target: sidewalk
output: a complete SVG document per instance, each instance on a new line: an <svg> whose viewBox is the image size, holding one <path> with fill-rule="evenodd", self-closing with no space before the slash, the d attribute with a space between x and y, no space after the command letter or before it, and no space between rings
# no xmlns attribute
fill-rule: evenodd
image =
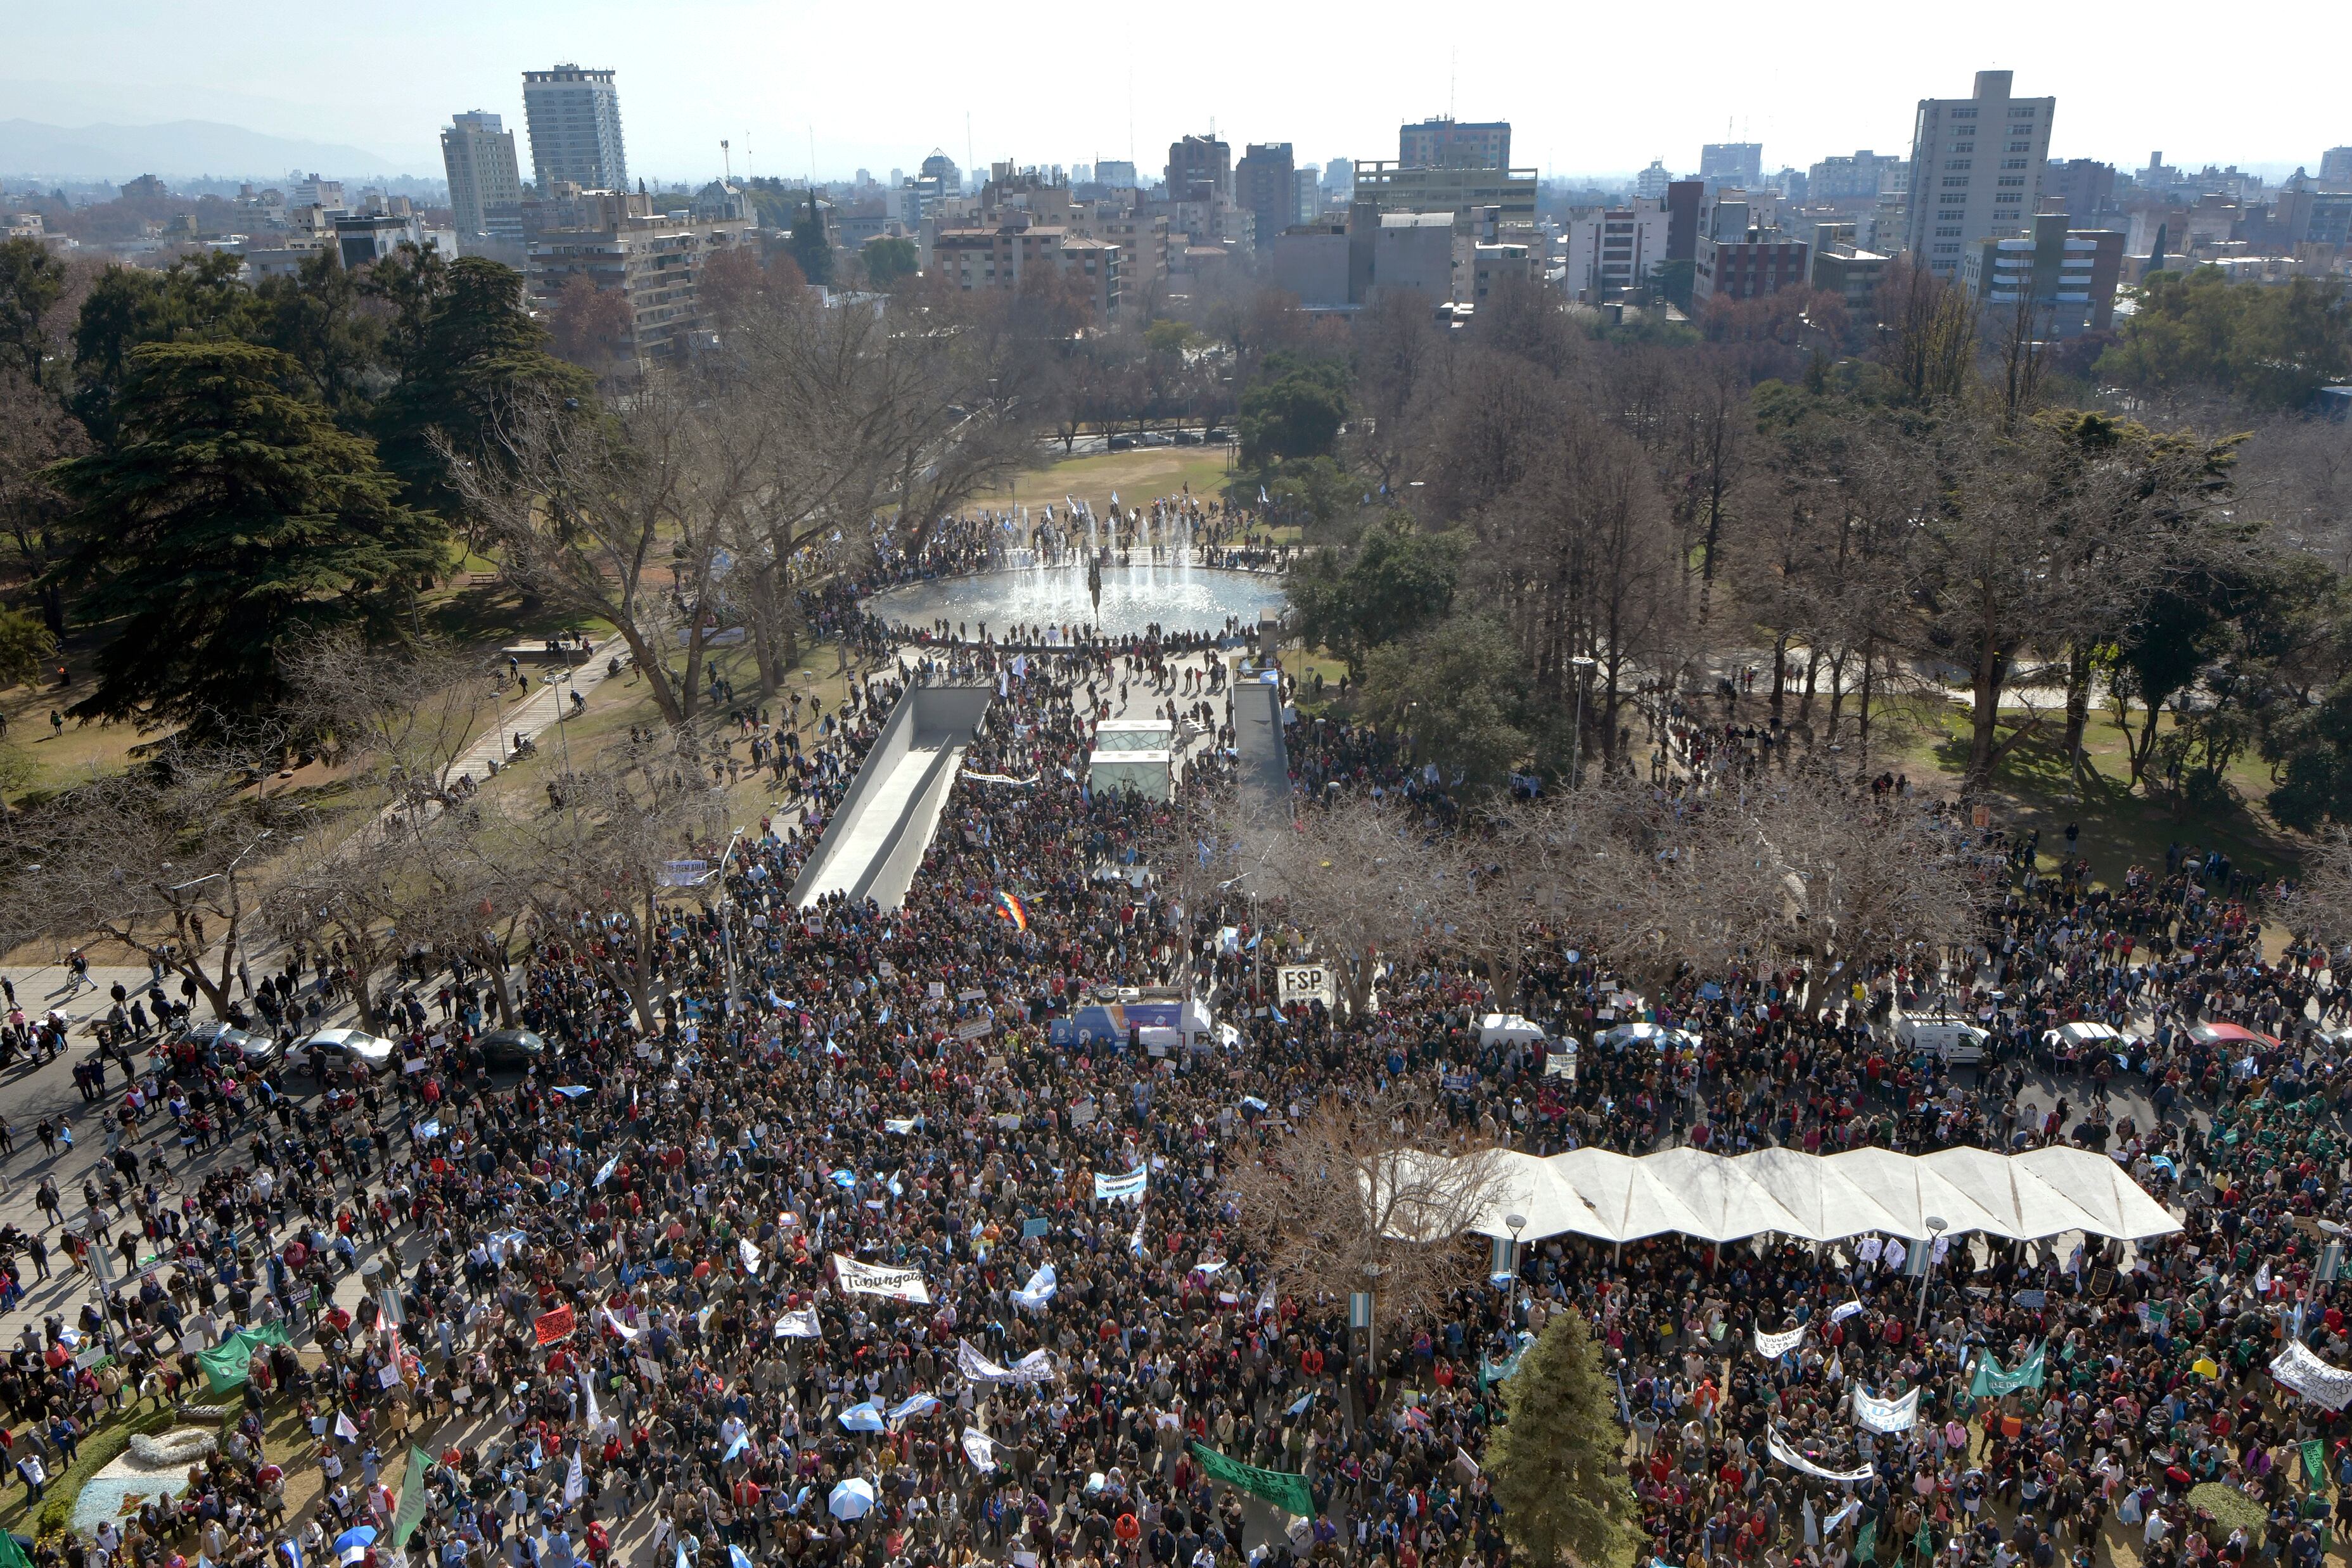
<svg viewBox="0 0 2352 1568"><path fill-rule="evenodd" d="M616 657L625 660L628 652L625 639L616 633L592 647L585 662L570 671L570 679L550 684L543 674L535 670L530 675L535 688L529 698L501 711L496 725L456 760L450 777L471 776L478 784L488 779L492 761L503 768L514 754L514 739L519 734L532 739L560 722L573 690L587 697L607 678L607 664Z"/></svg>

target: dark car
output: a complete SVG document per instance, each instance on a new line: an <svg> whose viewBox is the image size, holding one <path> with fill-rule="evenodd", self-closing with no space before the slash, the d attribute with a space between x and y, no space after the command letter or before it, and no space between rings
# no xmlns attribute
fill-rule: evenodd
<svg viewBox="0 0 2352 1568"><path fill-rule="evenodd" d="M508 1028L490 1030L478 1037L474 1043L482 1054L485 1063L491 1067L522 1068L544 1062L551 1053L544 1039L536 1032L527 1030Z"/></svg>

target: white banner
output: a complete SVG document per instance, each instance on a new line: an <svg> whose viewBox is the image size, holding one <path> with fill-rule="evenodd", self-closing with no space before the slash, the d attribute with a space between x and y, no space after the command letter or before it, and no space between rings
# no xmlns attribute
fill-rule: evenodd
<svg viewBox="0 0 2352 1568"><path fill-rule="evenodd" d="M1032 1274L1023 1288L1008 1292L1012 1300L1021 1307L1033 1311L1042 1311L1057 1291L1057 1278L1054 1267L1049 1263L1042 1266Z"/></svg>
<svg viewBox="0 0 2352 1568"><path fill-rule="evenodd" d="M1831 1322L1834 1323L1859 1313L1864 1310L1862 1302L1858 1300L1851 1300L1833 1310L1831 1315Z"/></svg>
<svg viewBox="0 0 2352 1568"><path fill-rule="evenodd" d="M829 1255L840 1289L846 1293L877 1295L905 1302L929 1304L931 1298L919 1270L864 1264L841 1254Z"/></svg>
<svg viewBox="0 0 2352 1568"><path fill-rule="evenodd" d="M1759 1329L1754 1333L1755 1347L1759 1354L1767 1359L1775 1359L1796 1349L1802 1341L1805 1330L1801 1326L1787 1332L1769 1334Z"/></svg>
<svg viewBox="0 0 2352 1568"><path fill-rule="evenodd" d="M969 1380L977 1383L1043 1384L1052 1381L1055 1375L1048 1352L1041 1349L1026 1355L1009 1368L999 1365L982 1354L967 1342L960 1341L958 1350L958 1371Z"/></svg>
<svg viewBox="0 0 2352 1568"><path fill-rule="evenodd" d="M2328 1409L2340 1411L2352 1402L2352 1374L2325 1363L2298 1340L2289 1340L2281 1353L2268 1364L2272 1376L2283 1385Z"/></svg>
<svg viewBox="0 0 2352 1568"><path fill-rule="evenodd" d="M1866 1482L1875 1475L1874 1469L1867 1467L1847 1471L1832 1470L1814 1463L1786 1445L1776 1433L1767 1432L1767 1451L1771 1458L1790 1468L1825 1479L1844 1483Z"/></svg>
<svg viewBox="0 0 2352 1568"><path fill-rule="evenodd" d="M1283 1005L1307 1000L1321 1000L1328 1008L1336 1005L1336 995L1327 967L1320 965L1281 966L1277 970L1278 998Z"/></svg>
<svg viewBox="0 0 2352 1568"><path fill-rule="evenodd" d="M1094 1196L1097 1200L1126 1201L1131 1199L1139 1202L1144 1197L1148 1184L1149 1166L1139 1166L1133 1170L1119 1176L1107 1176L1098 1172L1094 1174Z"/></svg>
<svg viewBox="0 0 2352 1568"><path fill-rule="evenodd" d="M962 1447L969 1459L982 1472L992 1472L996 1467L992 1455L994 1441L975 1428L966 1427L962 1435Z"/></svg>
<svg viewBox="0 0 2352 1568"><path fill-rule="evenodd" d="M822 1333L815 1307L813 1303L803 1308L785 1312L779 1317L774 1326L772 1337L789 1337L809 1339L820 1339Z"/></svg>
<svg viewBox="0 0 2352 1568"><path fill-rule="evenodd" d="M1898 1400L1884 1400L1868 1396L1857 1383L1852 1389L1852 1405L1854 1419L1861 1426L1876 1432L1889 1434L1907 1432L1916 1424L1920 1391L1915 1388Z"/></svg>

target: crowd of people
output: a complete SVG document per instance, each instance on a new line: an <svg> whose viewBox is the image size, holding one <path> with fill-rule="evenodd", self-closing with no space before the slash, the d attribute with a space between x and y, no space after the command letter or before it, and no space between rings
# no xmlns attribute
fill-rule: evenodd
<svg viewBox="0 0 2352 1568"><path fill-rule="evenodd" d="M1603 1346L1642 1553L1661 1564L2093 1563L2121 1540L2150 1568L2272 1556L2313 1564L2352 1485L2352 1427L2265 1373L2287 1335L2338 1366L2352 1361L2319 1222L2344 1215L2341 1117L2352 1090L2327 954L2267 953L2247 894L2187 852L2113 888L1954 814L1946 828L2003 888L1977 948L1830 974L1759 966L1631 996L1563 930L1534 932L1517 1010L1588 1043L1571 1082L1523 1043L1479 1043L1486 981L1403 956L1366 1017L1276 999L1245 902L1183 906L1148 863L1185 799L1234 787L1220 687L1173 638L1038 653L941 641L909 650L843 594L811 601L811 622L861 659L848 703L762 758L794 801L728 859L724 883L665 904L646 986L624 983L642 946L631 915L583 911L492 973L451 954L419 959L383 1073L313 1051L262 1061L212 1035L163 1040L133 1071L158 1109L84 1186L83 1229L129 1243L79 1311L29 1328L0 1375L11 1461L36 1496L88 1430L132 1403L231 1403L219 1451L100 1535L26 1521L39 1567L310 1568L340 1555L425 1556L443 1568L627 1563L730 1568L1226 1568L1311 1556L1365 1568L1499 1568L1511 1552L1483 1461L1521 1350L1557 1313L1582 1314ZM1381 1090L1441 1103L1516 1148L2095 1146L2184 1217L2180 1234L2147 1243L1944 1238L1923 1281L1904 1243L1535 1242L1501 1288L1476 1264L1431 1316L1368 1354L1339 1299L1277 1288L1227 1178L1324 1096ZM903 908L788 895L898 691L927 679L999 689ZM1459 807L1387 737L1310 715L1290 752L1303 798L1399 792L1444 831ZM1173 804L1087 787L1091 727L1138 697L1204 721ZM1897 1051L1888 1020L1932 1002L1978 1019L1990 1048L1974 1069ZM1191 996L1230 1030L1057 1031L1081 1009ZM298 951L266 986L289 1039L329 967ZM1306 1516L1235 1488L1228 1460L1303 1478ZM136 1140L200 1115L218 1142L179 1168ZM492 1072L480 1034L505 1024L546 1040L530 1071ZM1908 1432L1858 1427L1854 1388L1920 1401ZM2050 1031L2078 1019L2117 1027L2117 1051L2056 1055ZM1620 1051L1595 1035L1634 1013L1679 1031ZM198 1354L258 1334L236 1392ZM2190 1501L2211 1480L2232 1488L2262 1525ZM1753 1338L1794 1328L1802 1343L1768 1360Z"/></svg>

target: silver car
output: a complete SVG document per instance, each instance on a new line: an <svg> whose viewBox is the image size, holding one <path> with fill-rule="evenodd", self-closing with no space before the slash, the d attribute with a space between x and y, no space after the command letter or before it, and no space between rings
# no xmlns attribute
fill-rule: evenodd
<svg viewBox="0 0 2352 1568"><path fill-rule="evenodd" d="M354 1071L373 1075L392 1070L396 1052L393 1042L355 1029L337 1027L319 1030L308 1037L300 1049L306 1053L315 1049L322 1051L331 1061Z"/></svg>

